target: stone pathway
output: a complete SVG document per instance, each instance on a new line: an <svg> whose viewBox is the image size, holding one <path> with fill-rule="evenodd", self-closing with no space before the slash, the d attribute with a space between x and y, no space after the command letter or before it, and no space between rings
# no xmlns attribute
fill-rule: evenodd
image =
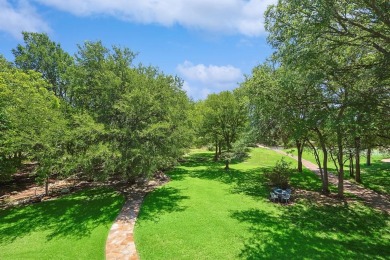
<svg viewBox="0 0 390 260"><path fill-rule="evenodd" d="M120 259L133 260L139 259L136 249L133 236L134 227L137 215L138 215L140 205L141 205L143 198L136 199L131 199L127 200L120 213L111 228L106 242L106 260L118 260Z"/></svg>
<svg viewBox="0 0 390 260"><path fill-rule="evenodd" d="M345 191L354 195L363 200L364 203L374 208L390 214L390 196L378 193L353 183L348 180L344 180L344 189ZM318 166L306 160L302 159L302 164L307 168L312 171L321 178L321 175ZM337 186L338 182L338 177L332 173L328 173L329 177L329 183L333 184ZM290 157L298 161L298 158L281 150L275 149L271 149L276 152Z"/></svg>
<svg viewBox="0 0 390 260"><path fill-rule="evenodd" d="M146 186L140 187L134 186L122 191L127 199L119 214L111 228L106 243L106 260L139 260L134 240L134 227L139 211L141 205L146 194L162 184L166 183L168 180L167 178L160 181L150 181Z"/></svg>

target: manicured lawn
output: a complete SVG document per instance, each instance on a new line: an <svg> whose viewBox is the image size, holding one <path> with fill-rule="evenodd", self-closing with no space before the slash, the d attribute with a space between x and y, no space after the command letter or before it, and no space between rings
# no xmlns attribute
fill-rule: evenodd
<svg viewBox="0 0 390 260"><path fill-rule="evenodd" d="M198 152L190 155L187 162L170 172L172 181L148 195L143 204L135 228L135 240L138 251L142 260L157 259L296 259L386 259L390 254L390 218L358 203L319 204L303 199L288 206L268 202L269 187L265 186L262 174L266 168L272 167L281 156L272 151L264 149L253 149L251 158L244 162L231 165L232 170L228 172L223 170L223 164L212 162L212 153ZM321 185L317 177L309 171L302 174L294 174L292 182L297 186L315 191L320 189Z"/></svg>
<svg viewBox="0 0 390 260"><path fill-rule="evenodd" d="M390 195L390 163L386 163L381 161L382 159L390 157L390 155L381 153L374 151L371 158L371 166L366 166L366 158L362 155L361 162L361 173L362 185L367 188L371 189L378 192ZM310 150L306 150L303 154L303 158L307 160L316 164L315 158L313 154ZM328 162L328 167L331 172L336 173L337 171L332 160L330 158ZM346 162L345 167L345 178L348 179L353 180L349 173L349 164L350 163ZM291 149L287 149L286 152L292 151ZM293 154L297 155L296 151L294 150Z"/></svg>
<svg viewBox="0 0 390 260"><path fill-rule="evenodd" d="M105 242L107 238L108 232L124 201L123 197L119 194L110 189L103 188L86 190L57 199L36 204L29 206L21 207L0 211L0 259L92 259L105 259Z"/></svg>

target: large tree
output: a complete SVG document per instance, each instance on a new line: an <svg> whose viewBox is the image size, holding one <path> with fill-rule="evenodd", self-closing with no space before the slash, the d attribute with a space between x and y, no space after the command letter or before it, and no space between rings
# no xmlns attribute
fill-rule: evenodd
<svg viewBox="0 0 390 260"><path fill-rule="evenodd" d="M0 168L2 168L1 174L3 178L7 177L6 173L10 174L19 166L24 159L37 160L41 154L45 153L48 160L54 160L58 159L55 154L48 152L57 149L57 140L59 140L66 130L66 121L60 109L60 101L53 93L47 90L49 84L44 81L39 73L31 71L24 72L16 68L9 67L5 68L3 67L0 72L0 101L2 125L2 129L0 137L0 158L1 156ZM38 170L42 170L46 167L44 162L39 159Z"/></svg>
<svg viewBox="0 0 390 260"><path fill-rule="evenodd" d="M101 141L109 143L112 155L110 160L103 164L114 173L118 173L131 180L140 175L147 175L160 168L164 168L172 164L182 153L184 148L189 147L190 132L188 117L190 102L182 88L182 82L179 78L166 75L153 67L146 67L141 65L137 67L132 65L135 54L128 49L115 47L111 49L107 48L100 42L87 42L79 46L79 50L76 56L76 64L73 70L69 97L73 106L89 113L99 123L104 124L106 133Z"/></svg>
<svg viewBox="0 0 390 260"><path fill-rule="evenodd" d="M73 58L61 48L60 44L54 42L50 40L47 34L39 33L23 32L24 45L20 44L14 49L12 51L15 57L15 63L17 67L22 69L25 71L30 70L34 70L42 74L43 78L48 81L49 85L48 86L58 97L65 98L67 94L67 86L66 73L73 63Z"/></svg>
<svg viewBox="0 0 390 260"><path fill-rule="evenodd" d="M212 137L214 135L214 142L218 143L222 140L226 148L226 164L225 169L228 170L229 168L230 155L232 151L232 144L240 138L240 136L245 128L247 121L247 113L246 106L243 100L243 97L236 92L224 91L217 94L210 94L204 102L203 115L203 131L208 131Z"/></svg>
<svg viewBox="0 0 390 260"><path fill-rule="evenodd" d="M346 141L353 130L358 130L365 120L362 119L369 114L372 118L376 116L375 111L380 111L383 105L381 100L386 100L389 84L388 56L389 52L389 29L388 16L389 4L384 1L289 1L280 0L277 5L270 7L266 13L266 28L270 32L269 41L277 50L275 58L289 69L317 75L317 84L313 85L321 96L321 103L328 116L326 125L333 130L334 135L326 138L337 163L339 178L339 195L343 196L344 162L344 153L351 144ZM360 133L356 133L354 141L357 161L359 161ZM371 101L372 109L368 114L363 97ZM373 92L378 98L374 98Z"/></svg>

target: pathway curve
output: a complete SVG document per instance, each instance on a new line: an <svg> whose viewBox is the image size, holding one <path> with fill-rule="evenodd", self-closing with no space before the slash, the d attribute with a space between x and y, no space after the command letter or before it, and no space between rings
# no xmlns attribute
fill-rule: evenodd
<svg viewBox="0 0 390 260"><path fill-rule="evenodd" d="M390 196L378 193L369 189L367 189L351 182L348 180L344 180L344 190L358 197L363 200L365 204L374 208L390 214ZM312 171L321 178L321 175L318 166L306 160L302 159L302 164L307 168ZM331 173L328 173L329 177L329 182L337 186L338 182L338 177ZM296 160L298 160L297 156L294 156L276 148L272 148L272 150L284 155L288 156Z"/></svg>
<svg viewBox="0 0 390 260"><path fill-rule="evenodd" d="M139 211L141 205L146 194L167 181L160 182L154 181L150 181L145 187L138 187L136 186L128 188L123 191L127 200L126 201L110 230L106 243L106 260L138 260L139 258L137 253L133 235L134 233L134 227Z"/></svg>

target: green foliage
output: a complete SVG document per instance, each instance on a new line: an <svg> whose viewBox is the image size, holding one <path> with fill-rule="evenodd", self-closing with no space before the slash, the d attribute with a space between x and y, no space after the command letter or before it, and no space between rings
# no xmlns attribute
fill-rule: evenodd
<svg viewBox="0 0 390 260"><path fill-rule="evenodd" d="M214 160L218 160L220 156L226 163L226 169L229 169L229 162L236 157L233 150L232 152L232 144L237 141L246 129L247 121L247 112L245 102L245 98L237 92L224 91L218 94L209 94L206 100L199 102L195 105L196 129L199 144L208 145L214 145L215 151ZM222 149L226 149L226 151L222 153Z"/></svg>
<svg viewBox="0 0 390 260"><path fill-rule="evenodd" d="M52 158L49 154L56 150L56 142L58 137L62 135L66 124L63 118L60 110L59 101L52 92L47 91L47 84L38 73L31 71L27 72L23 72L17 69L11 68L7 70L0 71L0 99L2 119L2 129L0 137L0 146L1 168L9 170L1 171L1 175L5 176L17 168L23 159L35 160L43 153Z"/></svg>
<svg viewBox="0 0 390 260"><path fill-rule="evenodd" d="M290 167L291 163L284 160L286 159L282 158L281 160L276 162L275 166L264 174L265 178L268 180L268 184L274 187L278 187L284 189L289 187L290 177L291 179L292 170Z"/></svg>
<svg viewBox="0 0 390 260"><path fill-rule="evenodd" d="M295 141L297 148L308 142L317 147L326 155L332 152L338 165L339 189L339 196L343 196L344 160L353 149L357 162L360 157L359 152L364 146L372 148L379 144L384 147L389 145L388 116L389 100L388 96L390 79L388 58L390 50L388 42L389 28L387 12L389 6L383 1L295 1L279 0L277 4L269 6L265 14L266 28L269 33L268 41L276 50L272 59L278 66L269 67L261 66L253 72L253 77L247 79L244 85L248 90L251 105L255 108L252 120L260 130L259 134L266 136L265 140L272 138L275 131L284 144ZM326 159L323 160L324 176L326 175ZM324 191L327 190L326 176L324 182Z"/></svg>
<svg viewBox="0 0 390 260"><path fill-rule="evenodd" d="M232 150L234 154L234 158L241 161L242 160L246 159L248 157L250 149L249 150L247 142L244 138L238 140L232 144Z"/></svg>
<svg viewBox="0 0 390 260"><path fill-rule="evenodd" d="M41 73L43 78L48 82L47 88L55 93L56 96L65 98L67 93L67 85L66 76L67 70L73 65L73 59L69 54L63 51L60 45L50 40L47 34L37 33L23 32L24 45L19 44L16 48L12 50L15 57L15 63L17 67L23 69L24 71L33 70Z"/></svg>
<svg viewBox="0 0 390 260"><path fill-rule="evenodd" d="M133 179L140 175L148 175L159 169L167 168L173 165L191 143L193 130L189 119L191 104L182 87L182 79L164 74L154 67L133 66L132 62L136 55L128 49L114 46L110 49L105 47L101 42L86 42L80 46L74 60L45 34L24 32L24 45L19 45L14 50L16 69L2 57L0 61L0 103L1 107L0 114L0 159L1 176L9 175L23 159L38 161L38 181L43 182L53 174L63 177L73 174L83 175L91 179L104 179L115 174L129 180Z"/></svg>
<svg viewBox="0 0 390 260"><path fill-rule="evenodd" d="M270 145L279 144L282 138L281 130L281 125L284 121L281 117L281 107L283 104L280 99L280 86L275 75L275 71L267 64L266 64L255 67L252 71L252 75L246 77L245 81L241 84L240 89L246 95L248 99L249 119L254 141Z"/></svg>

